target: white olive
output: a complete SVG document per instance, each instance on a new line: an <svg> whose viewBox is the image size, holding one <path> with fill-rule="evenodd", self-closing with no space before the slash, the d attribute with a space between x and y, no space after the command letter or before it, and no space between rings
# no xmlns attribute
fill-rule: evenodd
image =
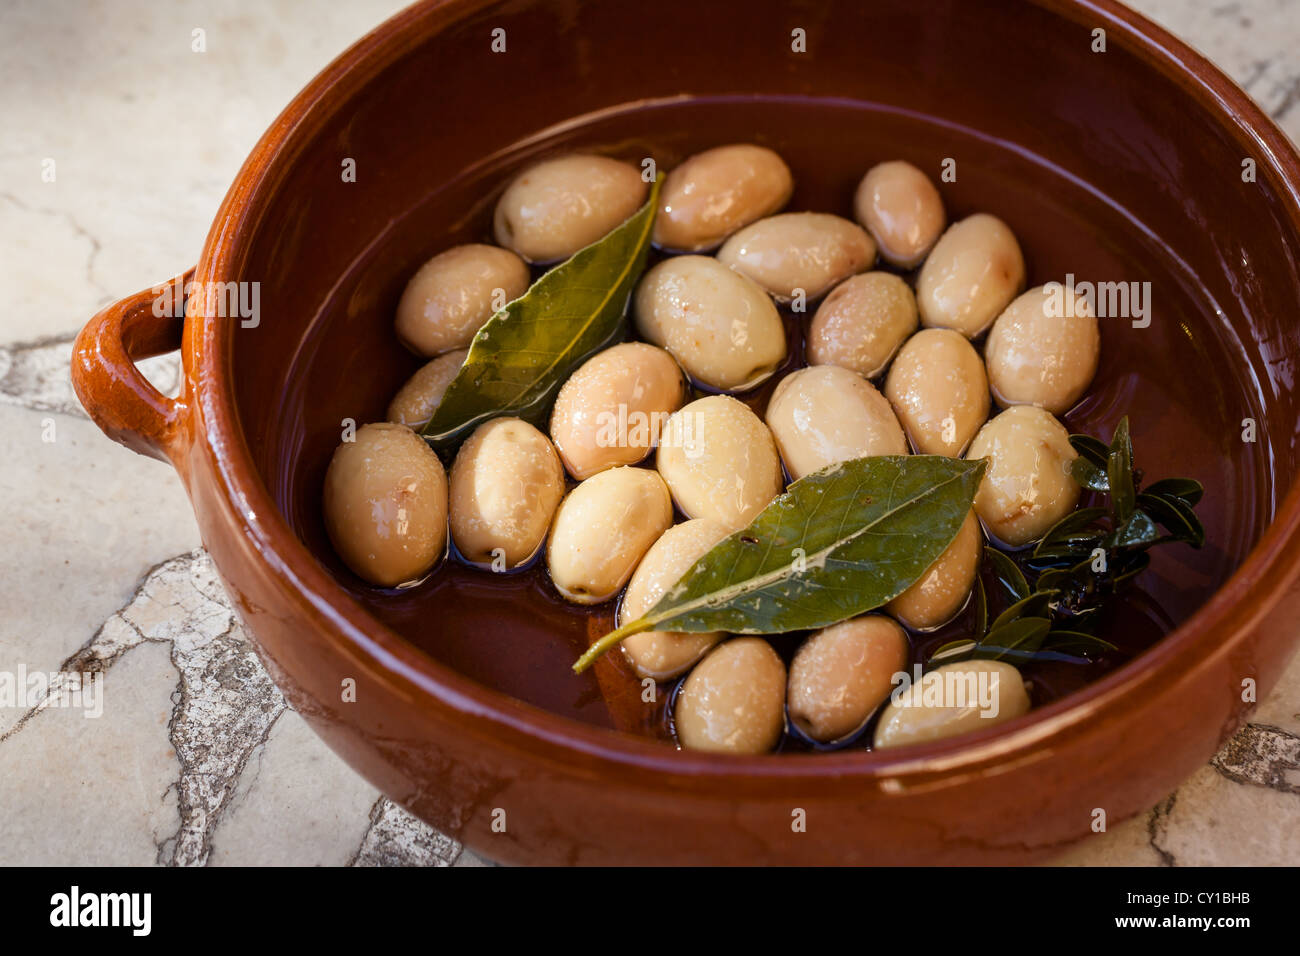
<svg viewBox="0 0 1300 956"><path fill-rule="evenodd" d="M417 430L429 422L448 388L459 372L468 353L468 349L460 349L440 356L425 364L412 375L390 402L386 415L388 421L404 425Z"/></svg>
<svg viewBox="0 0 1300 956"><path fill-rule="evenodd" d="M1075 508L1081 490L1070 473L1070 464L1077 455L1070 443L1068 431L1046 410L1031 405L1017 405L1006 409L983 426L972 442L966 458L989 458L989 464L974 500L975 510L990 535L997 540L1014 548L1032 543Z"/></svg>
<svg viewBox="0 0 1300 956"><path fill-rule="evenodd" d="M673 414L665 425L655 463L679 508L690 518L711 518L731 530L743 528L782 491L784 483L777 448L767 427L747 406L730 396L716 395L695 400Z"/></svg>
<svg viewBox="0 0 1300 956"><path fill-rule="evenodd" d="M915 744L969 733L1010 720L1029 711L1030 703L1023 680L1015 667L1000 661L973 660L942 665L924 675L920 681L895 691L878 720L874 736L874 747L878 749Z"/></svg>
<svg viewBox="0 0 1300 956"><path fill-rule="evenodd" d="M718 260L754 280L778 301L790 301L802 293L807 300L816 299L845 278L870 268L876 257L875 244L866 231L851 221L829 214L803 212L781 214L757 221L731 236L717 253Z"/></svg>
<svg viewBox="0 0 1300 956"><path fill-rule="evenodd" d="M790 477L796 480L831 464L860 457L907 454L906 437L888 401L867 380L845 368L827 365L806 367L789 374L778 384L768 404L766 418Z"/></svg>
<svg viewBox="0 0 1300 956"><path fill-rule="evenodd" d="M925 329L911 337L896 356L886 378L884 391L917 453L959 457L987 418L991 407L984 365L975 349L964 336L950 329Z"/></svg>
<svg viewBox="0 0 1300 956"><path fill-rule="evenodd" d="M698 518L670 527L648 550L630 580L619 608L618 621L620 626L631 622L653 607L705 553L730 533L726 527L710 519ZM663 681L677 677L688 669L725 636L723 632L687 632L652 631L636 634L622 641L620 648L638 676Z"/></svg>
<svg viewBox="0 0 1300 956"><path fill-rule="evenodd" d="M960 612L973 588L982 553L982 537L975 513L971 510L951 543L920 577L901 594L888 603L886 610L905 625L917 631L932 630L950 621Z"/></svg>
<svg viewBox="0 0 1300 956"><path fill-rule="evenodd" d="M810 324L806 344L809 365L840 365L868 379L881 373L903 343L918 328L918 314L914 295L905 282L893 274L882 272L868 272L850 278L836 286L819 306Z"/></svg>
<svg viewBox="0 0 1300 956"><path fill-rule="evenodd" d="M642 337L672 353L691 377L708 387L729 391L747 390L767 379L786 357L786 335L780 315L765 292L749 279L707 256L682 256L666 259L647 272L637 287L633 304L636 326Z"/></svg>
<svg viewBox="0 0 1300 956"><path fill-rule="evenodd" d="M454 350L467 348L478 331L501 306L523 294L530 284L529 269L518 256L507 250L484 244L470 244L451 248L429 259L409 281L398 304L395 327L399 339L416 354L429 357Z"/></svg>
<svg viewBox="0 0 1300 956"><path fill-rule="evenodd" d="M509 417L494 419L478 427L459 449L450 473L450 524L452 537L462 557L472 564L506 570L528 562L540 548L565 489L564 472L554 448L546 436L526 421Z"/></svg>
<svg viewBox="0 0 1300 956"><path fill-rule="evenodd" d="M325 474L323 508L326 529L336 551L352 571L371 584L392 587L419 580L445 553L447 526L447 482L442 463L426 442L407 427L390 423L367 424L336 448Z"/></svg>
<svg viewBox="0 0 1300 956"><path fill-rule="evenodd" d="M794 186L789 168L778 154L767 148L750 144L734 144L714 148L692 155L669 173L661 190L653 237L654 244L669 250L694 252L713 249L736 230L778 210L788 201Z"/></svg>
<svg viewBox="0 0 1300 956"><path fill-rule="evenodd" d="M494 234L497 242L530 262L549 262L565 258L601 238L632 216L643 203L649 187L636 166L601 156L574 154L543 161L523 171L510 183L498 201L494 215Z"/></svg>
<svg viewBox="0 0 1300 956"><path fill-rule="evenodd" d="M953 224L943 234L925 261L917 282L917 299L922 324L927 327L951 328L972 339L986 329L1024 286L1025 266L1021 250L1011 229L994 215L979 213Z"/></svg>
<svg viewBox="0 0 1300 956"><path fill-rule="evenodd" d="M999 405L1034 404L1058 415L1068 411L1083 395L1094 376L1098 365L1100 344L1098 322L1086 300L1058 283L1051 286L1035 288L1016 298L995 321L985 346L989 382Z"/></svg>
<svg viewBox="0 0 1300 956"><path fill-rule="evenodd" d="M595 604L611 598L623 587L648 549L673 522L671 498L662 478L653 470L629 467L619 467L600 472L580 483L563 499L555 516L547 548L547 562L552 580L563 597L578 604Z"/></svg>
<svg viewBox="0 0 1300 956"><path fill-rule="evenodd" d="M657 443L665 419L680 407L686 396L686 386L681 370L669 353L646 343L622 343L598 353L577 369L559 391L551 416L550 434L569 473L580 480L614 466L635 464L647 456Z"/></svg>
<svg viewBox="0 0 1300 956"><path fill-rule="evenodd" d="M904 161L887 161L871 168L859 184L854 200L855 218L868 230L877 244L881 257L895 266L910 268L920 264L940 236L945 223L944 207L938 191L931 180L915 166Z"/></svg>
<svg viewBox="0 0 1300 956"><path fill-rule="evenodd" d="M822 742L836 741L858 730L892 691L894 674L905 670L910 654L907 636L897 623L883 615L867 615L842 622L814 633L801 644L791 663L788 690L788 710L791 721L813 739Z"/></svg>
<svg viewBox="0 0 1300 956"><path fill-rule="evenodd" d="M754 754L769 752L777 744L784 729L785 668L780 658L766 641L760 638L746 637L733 639L714 648L688 675L677 698L674 715L678 740L685 749L723 753Z"/></svg>

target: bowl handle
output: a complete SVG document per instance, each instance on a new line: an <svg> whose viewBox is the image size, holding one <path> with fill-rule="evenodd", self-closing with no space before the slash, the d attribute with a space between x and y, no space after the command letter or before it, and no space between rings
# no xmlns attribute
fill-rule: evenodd
<svg viewBox="0 0 1300 956"><path fill-rule="evenodd" d="M184 323L183 292L195 273L193 269L167 283L122 299L97 313L78 334L73 347L71 377L77 396L95 424L113 440L141 454L178 464L186 405L183 399L170 399L161 394L139 371L135 361L180 349Z"/></svg>

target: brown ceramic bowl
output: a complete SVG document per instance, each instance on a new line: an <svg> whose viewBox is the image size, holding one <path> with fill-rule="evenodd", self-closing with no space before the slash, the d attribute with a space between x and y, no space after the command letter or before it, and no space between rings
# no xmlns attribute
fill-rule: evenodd
<svg viewBox="0 0 1300 956"><path fill-rule="evenodd" d="M73 373L80 399L111 438L174 464L189 490L205 542L265 662L292 702L336 751L378 787L427 821L494 859L525 863L1007 863L1046 858L1087 833L1099 807L1112 824L1153 804L1202 763L1247 717L1243 679L1266 695L1297 640L1300 497L1297 482L1296 356L1300 354L1300 160L1291 144L1228 78L1162 30L1109 0L791 2L664 0L651 5L573 0L451 0L412 7L361 40L315 79L264 135L233 184L197 262L199 283L261 282L260 325L247 329L193 297L185 320L154 316L151 292L128 298L96 315L77 340ZM872 162L902 156L936 172L943 157L956 159L957 181L943 185L950 216L988 208L1011 223L1027 252L1031 283L1074 272L1082 278L1153 282L1151 328L1103 322L1103 365L1093 392L1069 423L1104 431L1131 411L1143 460L1159 474L1191 474L1205 481L1210 546L1148 572L1175 630L1106 676L1015 721L962 738L894 751L720 759L615 731L602 685L563 674L588 634L537 582L534 608L452 568L413 595L374 594L348 575L328 548L317 511L321 476L343 419L378 420L397 383L416 366L391 335L391 316L405 279L425 257L454 242L485 236L493 199L513 170L542 152L580 146L670 164L704 146L739 140L769 142L790 160L799 187L791 207L847 211L855 182ZM134 369L134 359L181 347L186 385L175 401L159 396ZM793 808L807 811L807 832L792 833ZM1240 441L1245 418L1257 421L1257 443ZM507 53L491 51L494 29L505 29ZM805 30L807 52L792 51L793 30ZM339 175L346 158L356 160L355 184Z"/></svg>

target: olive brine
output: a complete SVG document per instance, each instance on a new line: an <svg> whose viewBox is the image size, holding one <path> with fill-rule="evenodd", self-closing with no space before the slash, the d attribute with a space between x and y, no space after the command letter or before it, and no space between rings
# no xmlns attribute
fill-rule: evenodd
<svg viewBox="0 0 1300 956"><path fill-rule="evenodd" d="M724 753L768 753L790 732L822 750L862 736L878 749L964 734L1021 716L1032 706L1018 665L1048 651L1086 662L1108 643L1093 632L1094 613L1115 588L1145 569L1146 549L1168 541L1202 544L1195 481L1168 478L1142 490L1124 420L1109 441L1070 434L1059 419L1085 395L1099 366L1100 332L1088 302L1055 282L1027 290L1025 259L1010 227L984 211L949 224L938 189L918 167L897 160L868 168L853 197L852 219L829 212L783 211L793 192L793 175L779 154L758 145L734 144L698 152L654 182L643 165L586 153L558 156L526 168L507 185L493 212L493 243L459 245L434 255L411 276L395 312L397 338L428 362L394 393L385 422L364 425L337 447L322 490L325 525L336 552L356 575L378 588L417 587L446 556L496 575L544 561L556 592L579 606L618 600L615 631L598 638L574 666L580 670L615 646L639 680L675 683L671 727L681 748ZM781 376L760 415L743 398L790 364L780 306L809 314L802 326L807 364ZM913 639L956 620L975 601L972 632L938 649L921 672L908 674ZM808 633L791 656L778 654L768 635ZM1004 594L986 595L980 571L991 563ZM1079 508L1081 493L1111 506Z"/></svg>

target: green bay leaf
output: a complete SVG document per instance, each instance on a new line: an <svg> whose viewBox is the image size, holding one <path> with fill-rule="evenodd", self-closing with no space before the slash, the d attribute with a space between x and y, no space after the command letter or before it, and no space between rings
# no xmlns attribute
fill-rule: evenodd
<svg viewBox="0 0 1300 956"><path fill-rule="evenodd" d="M934 456L883 456L856 459L828 467L795 482L744 529L729 536L704 555L647 613L598 640L573 666L579 672L628 635L650 630L768 634L824 627L880 607L912 585L952 542L969 512L987 463Z"/></svg>
<svg viewBox="0 0 1300 956"><path fill-rule="evenodd" d="M421 433L435 448L448 448L463 439L475 426L498 415L514 415L540 424L561 384L580 363L623 333L626 305L646 262L660 185L656 180L643 207L616 229L544 274L521 297L507 304L477 332L464 364Z"/></svg>

